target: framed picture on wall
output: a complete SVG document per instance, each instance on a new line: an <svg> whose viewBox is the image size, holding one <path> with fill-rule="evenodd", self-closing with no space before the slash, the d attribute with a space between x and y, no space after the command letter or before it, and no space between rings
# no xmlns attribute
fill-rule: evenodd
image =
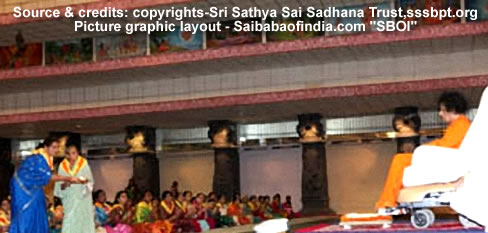
<svg viewBox="0 0 488 233"><path fill-rule="evenodd" d="M119 35L114 35L96 38L96 52L97 60L101 60L114 59L135 56L141 56L146 54L146 39L147 35L142 33L137 34L127 35L123 34Z"/></svg>
<svg viewBox="0 0 488 233"><path fill-rule="evenodd" d="M203 49L204 42L203 37L203 32L199 30L194 34L190 32L181 31L179 27L175 31L169 32L155 32L150 35L150 42L151 54L170 52L182 51L191 50L198 50Z"/></svg>
<svg viewBox="0 0 488 233"><path fill-rule="evenodd" d="M282 41L302 39L310 38L325 35L325 31L267 31L266 34L266 41L270 42L275 41ZM268 22L273 21L279 24L296 24L297 21L302 21L306 24L314 24L324 20L323 18L313 17L315 18L308 17L303 13L304 16L300 18L288 18L280 17L269 19L268 18Z"/></svg>
<svg viewBox="0 0 488 233"><path fill-rule="evenodd" d="M222 31L218 32L206 32L207 38L206 36L207 42L207 48L214 48L230 46L247 44L254 43L258 43L262 42L262 37L261 32L247 32L243 31L237 32L234 29L234 21L228 21L226 22L222 22ZM258 21L261 19L242 19L243 24L250 21Z"/></svg>
<svg viewBox="0 0 488 233"><path fill-rule="evenodd" d="M93 38L83 38L81 39L76 39L55 41L45 42L46 62L47 65L54 64L70 64L83 62L88 61L92 61L93 57Z"/></svg>
<svg viewBox="0 0 488 233"><path fill-rule="evenodd" d="M12 69L25 67L29 66L42 65L42 43L30 43L32 44L15 45L0 47L0 69Z"/></svg>
<svg viewBox="0 0 488 233"><path fill-rule="evenodd" d="M488 1L484 0L470 0L466 1L466 8L469 9L473 9L477 11L478 20L488 20ZM468 20L470 20L469 17Z"/></svg>

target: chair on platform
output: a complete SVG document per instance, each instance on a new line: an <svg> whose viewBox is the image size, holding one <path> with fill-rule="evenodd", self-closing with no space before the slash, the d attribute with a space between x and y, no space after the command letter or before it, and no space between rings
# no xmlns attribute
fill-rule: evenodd
<svg viewBox="0 0 488 233"><path fill-rule="evenodd" d="M401 190L397 199L398 205L394 214L403 214L412 213L411 222L414 227L419 228L426 228L432 225L435 220L435 216L431 208L451 206L451 203L457 192L454 182L475 169L484 170L482 167L487 161L488 155L484 156L482 151L486 151L487 140L485 135L488 131L488 88L485 87L476 116L471 125L459 149L455 149L432 146L421 146L415 150L412 160L412 165L405 169L403 181L404 188ZM462 224L467 227L477 226L477 224L467 216L460 215L459 219Z"/></svg>

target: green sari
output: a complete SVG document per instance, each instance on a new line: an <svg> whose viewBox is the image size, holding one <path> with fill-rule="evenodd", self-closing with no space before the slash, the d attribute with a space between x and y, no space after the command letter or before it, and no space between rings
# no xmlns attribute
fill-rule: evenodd
<svg viewBox="0 0 488 233"><path fill-rule="evenodd" d="M61 162L57 173L62 176L67 176L79 178L83 177L88 180L88 184L72 184L64 189L61 188L62 183L58 182L55 184L54 195L61 198L64 210L64 214L62 232L69 233L95 233L94 212L92 203L91 187L93 187L93 177L88 162L85 158L78 156L76 162L71 166L69 161L66 159Z"/></svg>
<svg viewBox="0 0 488 233"><path fill-rule="evenodd" d="M154 220L151 218L152 206L144 201L140 201L136 206L136 210L134 218L134 222L135 224L152 222Z"/></svg>

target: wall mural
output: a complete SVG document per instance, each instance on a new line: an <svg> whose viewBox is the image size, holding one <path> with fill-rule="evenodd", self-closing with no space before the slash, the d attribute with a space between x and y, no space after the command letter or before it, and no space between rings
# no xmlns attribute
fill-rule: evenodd
<svg viewBox="0 0 488 233"><path fill-rule="evenodd" d="M46 60L46 65L55 64L70 64L88 61L91 61L93 56L93 47L92 38L85 38L81 39L77 39L45 42Z"/></svg>
<svg viewBox="0 0 488 233"><path fill-rule="evenodd" d="M141 34L127 35L116 35L101 37L97 37L95 41L96 45L96 54L97 60L104 60L135 56L141 56L146 54L146 34Z"/></svg>
<svg viewBox="0 0 488 233"><path fill-rule="evenodd" d="M276 41L280 41L293 40L310 38L318 36L326 35L324 31L317 31L319 32L313 31L279 31L277 32L266 32L266 38L268 42ZM316 17L313 18L307 17L305 13L303 13L303 17L299 18L286 18L280 17L267 20L269 21L273 21L279 24L296 24L297 21L302 21L306 24L314 24L320 21L324 20Z"/></svg>
<svg viewBox="0 0 488 233"><path fill-rule="evenodd" d="M469 9L476 9L478 14L478 20L488 20L488 1L484 0L468 0L470 1L466 1L466 8Z"/></svg>
<svg viewBox="0 0 488 233"><path fill-rule="evenodd" d="M168 52L184 51L191 50L200 50L204 48L203 32L199 30L193 35L192 32L182 32L179 27L175 31L171 32L156 32L151 34L150 38L150 42L151 54L154 54Z"/></svg>
<svg viewBox="0 0 488 233"><path fill-rule="evenodd" d="M237 32L233 30L234 26L234 21L228 21L226 22L222 22L222 31L218 32L206 32L207 38L207 48L214 48L230 46L236 45L240 45L254 43L258 43L262 41L261 32ZM261 19L245 19L240 21L244 23L251 21L257 21Z"/></svg>
<svg viewBox="0 0 488 233"><path fill-rule="evenodd" d="M42 64L42 43L34 43L26 44L20 31L15 37L16 43L15 45L0 47L0 69L13 68L23 68L21 67L40 65Z"/></svg>

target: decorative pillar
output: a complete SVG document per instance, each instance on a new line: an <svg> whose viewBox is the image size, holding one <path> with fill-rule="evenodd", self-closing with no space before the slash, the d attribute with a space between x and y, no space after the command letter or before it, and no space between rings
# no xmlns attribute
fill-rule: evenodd
<svg viewBox="0 0 488 233"><path fill-rule="evenodd" d="M214 151L214 165L215 163L213 182L213 191L219 194L225 195L227 198L231 198L233 194L240 193L240 176L239 153L237 145L237 125L233 122L224 120L208 121L209 129L208 136L211 140Z"/></svg>
<svg viewBox="0 0 488 233"><path fill-rule="evenodd" d="M408 107L399 107L394 110L395 115L392 122L393 128L395 130L397 143L397 153L413 153L414 149L420 145L420 139L419 132L421 125L421 120L418 114L418 108L416 107L406 106Z"/></svg>
<svg viewBox="0 0 488 233"><path fill-rule="evenodd" d="M156 131L154 128L146 126L130 126L126 128L126 143L128 146L128 152L132 154L133 158L133 181L138 190L144 191L149 190L153 192L153 195L158 196L160 195L160 184L159 161L156 155L155 145L156 137Z"/></svg>
<svg viewBox="0 0 488 233"><path fill-rule="evenodd" d="M302 200L304 213L308 214L329 213L333 213L329 206L328 182L327 173L327 169L325 137L325 133L324 128L321 122L323 116L316 114L304 114L298 115L299 124L298 124L296 129L302 144L302 161L303 165L302 176Z"/></svg>
<svg viewBox="0 0 488 233"><path fill-rule="evenodd" d="M9 189L10 179L13 174L15 169L14 166L11 161L12 159L11 153L12 153L11 143L11 139L0 138L0 200L6 198L9 194L10 187Z"/></svg>

